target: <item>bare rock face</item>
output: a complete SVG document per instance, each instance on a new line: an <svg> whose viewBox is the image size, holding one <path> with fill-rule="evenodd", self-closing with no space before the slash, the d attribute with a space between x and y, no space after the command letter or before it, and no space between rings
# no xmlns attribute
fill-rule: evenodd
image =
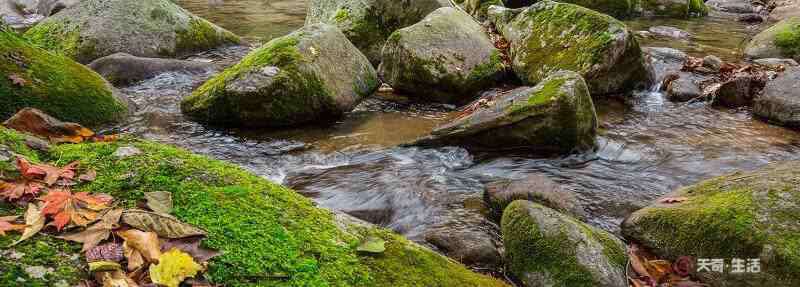
<svg viewBox="0 0 800 287"><path fill-rule="evenodd" d="M189 61L172 59L138 57L123 53L118 53L95 60L87 66L115 85L126 85L141 81L158 75L167 72L185 72L199 74L213 70L212 64Z"/></svg>
<svg viewBox="0 0 800 287"><path fill-rule="evenodd" d="M767 83L762 95L755 100L753 110L754 114L771 122L790 127L800 127L800 69L796 68L790 68L775 79Z"/></svg>

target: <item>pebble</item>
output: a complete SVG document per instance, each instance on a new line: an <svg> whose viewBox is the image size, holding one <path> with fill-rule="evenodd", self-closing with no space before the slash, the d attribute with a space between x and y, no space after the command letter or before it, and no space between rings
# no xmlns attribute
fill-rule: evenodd
<svg viewBox="0 0 800 287"><path fill-rule="evenodd" d="M127 147L121 147L116 150L113 155L114 156L122 159L141 154L142 153L138 148L129 146Z"/></svg>
<svg viewBox="0 0 800 287"><path fill-rule="evenodd" d="M24 268L24 270L28 275L30 278L37 279L44 279L47 274L54 272L54 269L50 267L46 268L42 266L29 266Z"/></svg>

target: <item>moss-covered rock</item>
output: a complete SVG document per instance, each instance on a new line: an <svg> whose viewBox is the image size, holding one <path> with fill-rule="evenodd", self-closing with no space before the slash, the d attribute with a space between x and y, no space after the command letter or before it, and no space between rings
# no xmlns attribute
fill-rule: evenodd
<svg viewBox="0 0 800 287"><path fill-rule="evenodd" d="M781 21L756 35L747 45L745 49L745 56L752 58L792 58L800 60L800 17L793 17Z"/></svg>
<svg viewBox="0 0 800 287"><path fill-rule="evenodd" d="M585 150L594 147L597 124L596 112L585 82L580 75L570 71L558 71L534 87L523 87L497 95L491 102L475 103L477 110L436 129L428 136L419 140L414 144L423 146L442 145L457 145L479 150L502 150L521 149L543 154L566 153L578 150Z"/></svg>
<svg viewBox="0 0 800 287"><path fill-rule="evenodd" d="M431 12L441 7L450 6L446 0L408 0L404 1L390 0L309 0L306 18L306 25L321 22L336 25L359 50L376 66L380 61L382 48L387 39L395 30L412 25L420 21Z"/></svg>
<svg viewBox="0 0 800 287"><path fill-rule="evenodd" d="M222 255L211 260L206 275L212 282L233 286L508 286L498 280L474 273L457 263L388 231L347 219L315 206L310 200L289 189L276 185L233 165L192 154L184 150L161 144L133 139L123 139L118 142L59 146L50 153L31 157L61 165L78 159L83 167L97 170L97 181L74 187L75 191L111 193L123 206L132 207L149 191L169 191L175 203L175 217L205 230L209 233L204 246L222 251ZM31 265L52 268L57 272L29 286L52 286L64 279L72 287L85 273L85 267L72 261L81 247L41 235L4 252L21 252L32 257L21 260L0 258L0 284L14 282L22 267ZM375 255L358 254L356 250L360 242L369 235L386 240L386 252ZM22 136L0 127L0 143L14 148L19 153L32 154L20 142ZM142 154L122 158L113 156L117 148L135 146ZM12 210L6 206L0 214L21 213L20 209ZM1 239L0 245L15 239L15 235Z"/></svg>
<svg viewBox="0 0 800 287"><path fill-rule="evenodd" d="M459 1L454 1L458 4L468 13L478 19L482 20L487 17L487 12L490 6L504 6L503 0L461 0Z"/></svg>
<svg viewBox="0 0 800 287"><path fill-rule="evenodd" d="M501 224L509 270L527 287L582 287L628 287L624 269L626 265L625 246L619 239L607 232L590 226L547 207L526 200L518 200L509 205L504 212Z"/></svg>
<svg viewBox="0 0 800 287"><path fill-rule="evenodd" d="M624 235L650 249L661 258L674 259L680 256L692 256L696 258L724 258L729 264L732 259L760 259L760 273L731 273L732 268L725 268L725 273L703 272L697 274L713 286L796 286L800 285L800 212L800 162L793 161L771 165L756 171L746 173L738 172L702 182L676 191L671 197L687 197L687 201L670 204L656 203L634 213L623 222L622 230Z"/></svg>
<svg viewBox="0 0 800 287"><path fill-rule="evenodd" d="M455 8L445 7L435 11L419 23L396 31L392 34L384 47L382 61L379 70L382 79L399 92L424 100L442 102L463 103L473 99L476 93L496 83L501 77L505 70L500 51L496 49L480 25L465 13Z"/></svg>
<svg viewBox="0 0 800 287"><path fill-rule="evenodd" d="M0 118L7 119L22 108L33 107L64 120L90 126L97 126L121 120L127 113L127 105L115 97L110 85L97 74L84 66L64 56L48 52L32 45L19 37L13 32L0 29L0 90Z"/></svg>
<svg viewBox="0 0 800 287"><path fill-rule="evenodd" d="M239 43L239 38L232 33L190 13L169 0L85 0L74 6L64 10L36 25L25 33L26 38L48 50L66 55L82 63L88 63L98 58L120 52L143 57L171 57L180 56L228 44Z"/></svg>
<svg viewBox="0 0 800 287"><path fill-rule="evenodd" d="M379 86L376 72L364 55L357 50L335 26L320 23L307 26L289 35L275 39L249 54L236 65L224 71L208 81L183 100L181 107L184 113L199 121L220 124L255 127L267 127L288 126L334 118L352 110L363 98L373 93Z"/></svg>
<svg viewBox="0 0 800 287"><path fill-rule="evenodd" d="M647 69L638 43L625 24L607 15L573 4L544 1L533 5L523 11L508 23L495 23L505 38L511 42L510 52L512 59L514 72L527 84L535 84L557 70L569 70L577 72L585 78L593 97L615 93L623 93L649 81L650 74Z"/></svg>

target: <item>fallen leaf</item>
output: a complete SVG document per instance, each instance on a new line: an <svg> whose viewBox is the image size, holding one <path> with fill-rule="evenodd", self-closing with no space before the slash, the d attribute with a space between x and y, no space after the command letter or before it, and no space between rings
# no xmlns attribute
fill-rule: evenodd
<svg viewBox="0 0 800 287"><path fill-rule="evenodd" d="M131 247L126 240L123 244L123 252L125 257L127 261L127 270L132 271L137 270L145 264L144 259L139 251Z"/></svg>
<svg viewBox="0 0 800 287"><path fill-rule="evenodd" d="M118 140L119 139L119 135L118 134L114 134L112 135L97 135L91 138L92 142L113 142Z"/></svg>
<svg viewBox="0 0 800 287"><path fill-rule="evenodd" d="M93 247L85 252L86 261L90 262L103 261L120 262L124 259L122 247L119 243L114 242L110 242L97 246Z"/></svg>
<svg viewBox="0 0 800 287"><path fill-rule="evenodd" d="M78 225L85 226L97 219L97 212L106 209L112 200L109 196L100 194L98 195L92 195L85 192L81 192L73 194L67 190L51 190L48 194L41 198L44 203L42 213L53 218L53 224L59 231L71 221Z"/></svg>
<svg viewBox="0 0 800 287"><path fill-rule="evenodd" d="M372 253L376 254L385 252L385 242L383 239L376 237L369 237L364 240L361 243L357 248L358 253L359 252Z"/></svg>
<svg viewBox="0 0 800 287"><path fill-rule="evenodd" d="M126 210L122 216L122 222L140 230L154 232L162 237L173 239L197 236L206 235L206 232L196 227L182 222L175 218L167 215L141 210Z"/></svg>
<svg viewBox="0 0 800 287"><path fill-rule="evenodd" d="M96 281L101 282L103 287L138 287L139 285L131 279L127 277L125 273L120 270L115 270L113 271L108 271L96 272L94 273Z"/></svg>
<svg viewBox="0 0 800 287"><path fill-rule="evenodd" d="M671 273L672 269L672 263L668 261L664 260L646 260L646 267L648 272L656 282L664 282L668 278Z"/></svg>
<svg viewBox="0 0 800 287"><path fill-rule="evenodd" d="M8 79L12 81L13 84L18 86L21 87L28 85L28 80L27 80L22 76L18 74L14 73L8 75Z"/></svg>
<svg viewBox="0 0 800 287"><path fill-rule="evenodd" d="M201 243L204 237L189 237L191 238L172 239L164 241L161 246L161 251L166 251L174 249L180 250L192 256L196 262L203 263L215 257L220 255L220 252L213 250L201 247Z"/></svg>
<svg viewBox="0 0 800 287"><path fill-rule="evenodd" d="M128 247L134 249L140 253L144 259L152 263L157 263L162 255L160 248L160 244L157 233L151 232L146 232L134 229L122 231L115 233L124 239Z"/></svg>
<svg viewBox="0 0 800 287"><path fill-rule="evenodd" d="M59 236L58 238L71 241L83 243L83 251L87 251L98 245L101 241L106 239L111 234L112 230L118 228L118 224L123 210L118 208L107 211L98 222L87 228L83 231L63 236Z"/></svg>
<svg viewBox="0 0 800 287"><path fill-rule="evenodd" d="M160 191L153 192L149 192L144 194L146 200L146 204L148 208L155 212L165 214L169 214L172 212L173 208L172 194L170 192Z"/></svg>
<svg viewBox="0 0 800 287"><path fill-rule="evenodd" d="M44 227L45 219L41 211L41 208L35 204L29 202L25 215L25 222L26 220L25 228L22 235L18 240L11 244L11 247L19 243L32 237L40 231Z"/></svg>
<svg viewBox="0 0 800 287"><path fill-rule="evenodd" d="M90 170L80 176L79 175L79 180L86 182L90 182L95 180L97 176L97 174L95 170Z"/></svg>
<svg viewBox="0 0 800 287"><path fill-rule="evenodd" d="M15 182L8 182L0 181L0 198L4 199L8 201L15 201L25 197L33 197L40 193L43 188L43 186L37 182L28 180L23 178Z"/></svg>
<svg viewBox="0 0 800 287"><path fill-rule="evenodd" d="M666 204L668 204L681 203L686 201L690 198L686 197L667 197L659 200L659 203Z"/></svg>
<svg viewBox="0 0 800 287"><path fill-rule="evenodd" d="M191 256L177 249L173 249L163 254L158 264L151 265L149 269L151 278L154 283L164 285L168 287L178 287L184 279L195 276L198 272L202 270L202 266L196 263Z"/></svg>
<svg viewBox="0 0 800 287"><path fill-rule="evenodd" d="M4 217L0 217L0 236L6 236L5 232L12 231L21 231L25 229L25 225L17 224L12 223L20 216L6 216Z"/></svg>
<svg viewBox="0 0 800 287"><path fill-rule="evenodd" d="M643 259L637 254L638 248L636 245L633 245L628 248L628 255L632 269L641 277L653 278L649 273L648 269L647 269Z"/></svg>
<svg viewBox="0 0 800 287"><path fill-rule="evenodd" d="M108 261L97 261L95 262L90 262L88 263L90 272L107 271L112 271L119 270L122 268L120 264L116 262Z"/></svg>

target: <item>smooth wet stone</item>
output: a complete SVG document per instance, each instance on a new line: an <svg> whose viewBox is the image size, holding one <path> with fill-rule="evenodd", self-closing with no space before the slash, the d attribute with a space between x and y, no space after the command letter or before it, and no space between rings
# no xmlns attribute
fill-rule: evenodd
<svg viewBox="0 0 800 287"><path fill-rule="evenodd" d="M800 69L796 68L791 68L773 80L767 83L760 97L756 98L753 109L755 115L776 124L792 127L800 127Z"/></svg>
<svg viewBox="0 0 800 287"><path fill-rule="evenodd" d="M398 92L423 101L450 103L465 103L474 99L478 92L495 85L505 72L505 66L502 60L500 51L496 48L482 27L467 14L455 8L439 8L417 24L398 30L392 34L383 49L382 62L379 69L380 77Z"/></svg>
<svg viewBox="0 0 800 287"><path fill-rule="evenodd" d="M754 6L750 0L710 0L706 2L706 6L713 10L723 12L739 14L757 13L758 9Z"/></svg>
<svg viewBox="0 0 800 287"><path fill-rule="evenodd" d="M182 112L195 120L206 123L245 127L284 127L337 119L345 113L352 111L359 102L376 91L379 86L377 74L368 60L345 36L339 29L332 25L320 23L306 26L286 36L274 39L253 51L238 63L210 79L181 102Z"/></svg>
<svg viewBox="0 0 800 287"><path fill-rule="evenodd" d="M787 287L800 285L800 260L796 248L800 232L800 222L796 217L800 209L800 162L788 161L769 165L752 172L737 172L698 183L678 190L665 196L665 198L686 198L681 202L668 204L657 201L651 205L632 214L622 223L622 231L626 238L638 242L659 257L670 261L682 256L690 256L694 258L724 258L728 265L734 258L759 260L760 272L736 273L727 265L723 272L698 272L694 274L711 286L743 287L748 286L770 286Z"/></svg>
<svg viewBox="0 0 800 287"><path fill-rule="evenodd" d="M123 53L118 53L100 58L88 64L88 67L95 71L102 76L108 81L115 85L125 85L130 84L154 77L160 74L168 72L183 72L195 74L200 74L212 71L214 67L209 63L205 63L190 61L171 59L138 57Z"/></svg>
<svg viewBox="0 0 800 287"><path fill-rule="evenodd" d="M754 96L755 96L758 90L758 84L756 80L752 75L746 74L735 75L734 78L723 83L721 85L713 99L714 104L732 108L748 106L752 105Z"/></svg>
<svg viewBox="0 0 800 287"><path fill-rule="evenodd" d="M435 129L429 136L417 140L416 145L427 146L456 145L478 150L527 150L542 154L561 153L584 150L594 147L597 128L597 118L594 106L585 82L578 74L568 71L560 71L543 80L540 84L534 87L522 87L495 95L490 101L480 100L470 105L475 110Z"/></svg>
<svg viewBox="0 0 800 287"><path fill-rule="evenodd" d="M627 262L624 243L610 233L585 224L574 218L533 202L522 200L518 200L510 204L504 212L501 225L509 271L527 287L551 287L559 286L582 287L628 287L624 269Z"/></svg>
<svg viewBox="0 0 800 287"><path fill-rule="evenodd" d="M703 62L702 63L703 67L707 68L714 72L719 72L719 71L723 64L723 62L719 57L712 55L708 55L703 58Z"/></svg>
<svg viewBox="0 0 800 287"><path fill-rule="evenodd" d="M687 32L674 27L666 26L656 26L648 28L648 31L653 34L659 36L677 39L688 39L691 35Z"/></svg>
<svg viewBox="0 0 800 287"><path fill-rule="evenodd" d="M586 219L587 213L577 200L577 195L573 192L563 188L557 183L544 176L538 175L534 175L518 180L503 180L487 184L483 197L490 210L492 219L499 222L506 207L514 201L519 200L526 200L534 202L570 215L579 219Z"/></svg>
<svg viewBox="0 0 800 287"><path fill-rule="evenodd" d="M25 37L35 44L40 45L48 50L68 56L82 63L88 63L99 58L120 52L143 57L178 57L226 45L236 44L241 41L236 35L201 18L192 14L169 0L85 0L46 19L26 32Z"/></svg>
<svg viewBox="0 0 800 287"><path fill-rule="evenodd" d="M702 96L702 91L699 86L699 83L695 79L695 78L687 73L681 73L680 77L672 81L670 81L666 88L668 98L673 101L680 102L690 101L691 100L696 99Z"/></svg>
<svg viewBox="0 0 800 287"><path fill-rule="evenodd" d="M637 41L625 24L609 16L577 5L547 1L542 1L527 8L507 23L499 22L494 23L503 36L511 43L509 51L514 73L527 85L537 84L552 73L564 69L578 72L586 81L593 97L625 92L649 85L651 74L647 69ZM506 17L491 17L496 20L502 20Z"/></svg>

